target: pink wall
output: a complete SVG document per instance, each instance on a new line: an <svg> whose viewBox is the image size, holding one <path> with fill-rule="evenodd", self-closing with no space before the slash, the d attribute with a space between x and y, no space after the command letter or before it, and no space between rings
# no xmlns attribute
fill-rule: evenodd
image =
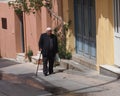
<svg viewBox="0 0 120 96"><path fill-rule="evenodd" d="M44 33L46 28L47 28L47 22L48 24L47 19L47 11L45 7L44 7L42 8L41 9L41 21L42 27L41 25L42 29L42 33Z"/></svg>
<svg viewBox="0 0 120 96"><path fill-rule="evenodd" d="M41 33L44 33L48 25L47 18L47 12L46 8L42 7L41 10L41 11L35 13L37 14L31 14L33 13L29 14L26 14L24 20L25 18L24 22L24 26L26 38L25 42L27 46L27 52L29 48L33 50L34 55L36 55L39 50L38 47L39 38ZM50 22L49 22L50 24L52 23Z"/></svg>
<svg viewBox="0 0 120 96"><path fill-rule="evenodd" d="M0 45L1 53L2 57L10 57L15 58L16 57L16 53L15 40L15 25L14 21L15 23L14 12L11 8L9 8L7 3L0 3L0 20L2 18L6 18L7 20L7 29L3 29L2 26L1 22L2 23L1 21L0 24Z"/></svg>
<svg viewBox="0 0 120 96"><path fill-rule="evenodd" d="M26 14L24 20L25 18L24 23L24 28L26 37L25 42L27 46L26 45L27 49L26 51L28 51L28 49L32 49L34 54L37 54L38 48L37 34L37 29L36 25L37 27L36 22L36 14L31 14L33 13L29 14Z"/></svg>
<svg viewBox="0 0 120 96"><path fill-rule="evenodd" d="M38 50L39 51L38 47L38 43L39 39L41 33L44 33L47 27L49 26L53 28L54 28L60 23L56 18L54 19L53 15L52 18L45 7L42 7L40 11L39 12L35 12L37 13L35 14L30 13L32 14L26 14L24 20L25 18L24 23L24 27L26 39L25 38L25 43L27 46L27 52L29 48L33 50L35 56L36 53L37 55ZM59 6L57 5L62 3L61 0L53 0L53 5L54 5L52 10L54 10L54 11L57 15L62 16L61 10L59 9L63 8L59 5ZM60 11L58 14L58 10Z"/></svg>
<svg viewBox="0 0 120 96"><path fill-rule="evenodd" d="M36 22L37 34L37 45L39 40L39 39L42 32L43 32L42 29L42 24L41 11L40 11L36 13ZM38 48L38 50L39 50L39 49Z"/></svg>
<svg viewBox="0 0 120 96"><path fill-rule="evenodd" d="M22 40L21 33L20 24L20 20L18 16L16 14L15 17L15 23L14 21L15 25L14 28L15 26L15 41L16 49L16 53L21 53L22 51ZM23 38L24 38L24 37L23 36Z"/></svg>
<svg viewBox="0 0 120 96"><path fill-rule="evenodd" d="M2 29L2 26L0 22L0 53L3 57L7 57L14 58L16 57L16 53L21 53L22 51L21 42L22 42L21 38L20 29L20 22L18 17L14 12L14 10L10 7L9 7L7 3L0 3L0 20L3 16L3 18L7 18L7 29ZM29 48L33 50L34 55L36 55L39 49L38 48L38 44L39 38L41 33L44 33L46 28L49 26L53 28L56 26L57 26L58 22L57 20L50 16L50 14L48 14L47 9L43 7L40 11L35 14L32 14L32 13L28 15L28 14L23 15L24 19L24 40L26 52L27 52ZM58 13L58 9L60 12L61 6L58 6L58 4L61 4L61 0L53 0L53 4L54 4L52 11L53 9L55 13L61 15L61 13Z"/></svg>

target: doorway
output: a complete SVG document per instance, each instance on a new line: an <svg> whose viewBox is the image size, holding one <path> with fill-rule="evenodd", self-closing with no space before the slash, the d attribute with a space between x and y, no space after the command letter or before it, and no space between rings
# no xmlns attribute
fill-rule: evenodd
<svg viewBox="0 0 120 96"><path fill-rule="evenodd" d="M75 26L76 42L76 53L83 56L91 59L95 59L96 57L96 25L95 10L95 0L74 0L74 10L75 14L74 12L75 16Z"/></svg>
<svg viewBox="0 0 120 96"><path fill-rule="evenodd" d="M22 53L26 52L25 51L24 38L24 31L23 18L23 14L21 14L20 16L19 14L20 26L20 35L21 43Z"/></svg>

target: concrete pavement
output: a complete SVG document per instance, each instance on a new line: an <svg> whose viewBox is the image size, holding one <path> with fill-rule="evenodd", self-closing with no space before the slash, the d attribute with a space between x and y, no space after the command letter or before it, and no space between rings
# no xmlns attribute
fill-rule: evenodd
<svg viewBox="0 0 120 96"><path fill-rule="evenodd" d="M45 77L42 73L42 65L40 65L38 73L38 75L36 78L35 74L37 66L37 65L34 64L29 62L25 63L21 63L17 62L14 60L4 59L0 59L0 71L2 74L1 78L7 78L9 79L5 74L17 76L24 76L23 80L24 79L27 78L28 81L30 79L28 78L33 78L33 79L38 81L39 83L40 81L41 87L39 88L43 88L44 92L45 90L44 94L37 95L40 96L120 96L120 80L112 77L109 77L98 74L98 72L93 70L88 71L81 71L71 70L73 69L66 70L60 66L54 67L55 74L50 75L46 76ZM82 70L82 68L80 69ZM2 96L1 94L0 96Z"/></svg>

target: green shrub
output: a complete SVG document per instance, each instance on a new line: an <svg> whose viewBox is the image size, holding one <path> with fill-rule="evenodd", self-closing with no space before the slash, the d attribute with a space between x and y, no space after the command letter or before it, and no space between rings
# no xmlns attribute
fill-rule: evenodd
<svg viewBox="0 0 120 96"><path fill-rule="evenodd" d="M33 51L32 50L28 50L27 55L28 56L33 56Z"/></svg>
<svg viewBox="0 0 120 96"><path fill-rule="evenodd" d="M65 47L66 46L59 45L59 55L61 59L71 59L72 57L72 56L71 52L68 52Z"/></svg>
<svg viewBox="0 0 120 96"><path fill-rule="evenodd" d="M31 56L33 56L33 51L29 49L27 53L27 56L30 62L31 62Z"/></svg>
<svg viewBox="0 0 120 96"><path fill-rule="evenodd" d="M71 59L72 58L72 54L70 52L66 52L65 57L65 59Z"/></svg>

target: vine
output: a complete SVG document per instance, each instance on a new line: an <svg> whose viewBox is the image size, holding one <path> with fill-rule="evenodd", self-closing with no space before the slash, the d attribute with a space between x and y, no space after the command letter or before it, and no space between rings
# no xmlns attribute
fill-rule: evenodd
<svg viewBox="0 0 120 96"><path fill-rule="evenodd" d="M59 26L54 29L54 33L56 34L58 38L58 42L59 54L60 58L65 59L71 59L72 57L72 53L67 50L66 47L66 33L67 33L69 28L71 24L71 20L69 20L66 24L65 21L62 27L63 28L62 32L60 31L59 33Z"/></svg>
<svg viewBox="0 0 120 96"><path fill-rule="evenodd" d="M41 9L41 7L45 6L46 7L50 9L52 8L52 0L17 0L13 1L9 1L8 4L9 6L14 8L15 12L18 14L22 14L22 12L27 13L33 12L31 13L35 14L35 12Z"/></svg>

